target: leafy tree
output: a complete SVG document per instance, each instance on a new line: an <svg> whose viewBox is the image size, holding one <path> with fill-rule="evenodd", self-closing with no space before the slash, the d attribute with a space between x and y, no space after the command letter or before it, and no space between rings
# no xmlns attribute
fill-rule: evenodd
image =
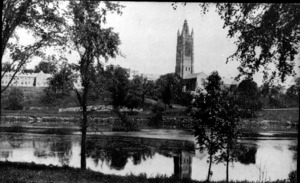
<svg viewBox="0 0 300 183"><path fill-rule="evenodd" d="M284 87L280 85L276 85L271 83L266 83L262 85L260 89L260 92L262 99L265 108L271 107L272 108L283 108L288 106L293 105L289 100L289 97L285 94L284 93Z"/></svg>
<svg viewBox="0 0 300 183"><path fill-rule="evenodd" d="M156 84L158 88L159 94L159 98L164 102L165 106L171 104L171 102L175 101L176 98L180 97L182 90L183 85L182 84L182 79L177 75L173 73L169 73L161 76L160 77L156 82Z"/></svg>
<svg viewBox="0 0 300 183"><path fill-rule="evenodd" d="M194 96L192 94L188 93L182 92L178 99L177 100L178 103L182 105L187 107L188 110L190 110L192 106L192 102L194 98Z"/></svg>
<svg viewBox="0 0 300 183"><path fill-rule="evenodd" d="M80 91L73 87L77 95L78 100L82 109L81 135L81 169L86 169L86 133L88 124L87 98L91 88L93 85L93 77L98 74L96 72L100 69L95 69L103 66L103 65L100 59L104 59L106 61L110 58L115 56L120 53L118 47L120 43L118 34L114 32L112 28L105 28L101 25L106 23L106 16L108 12L121 14L121 9L124 7L114 2L106 2L83 0L78 1L71 1L69 2L67 14L63 16L71 22L68 27L68 33L71 46L74 50L76 50L79 56L79 62L73 68L78 71L82 84L82 90Z"/></svg>
<svg viewBox="0 0 300 183"><path fill-rule="evenodd" d="M26 73L34 73L34 71L35 70L31 69L24 68L23 72Z"/></svg>
<svg viewBox="0 0 300 183"><path fill-rule="evenodd" d="M234 94L229 89L227 90L223 90L222 95L221 101L221 105L220 107L222 111L218 114L221 119L220 124L216 127L218 127L218 132L221 137L221 147L220 154L216 157L216 161L219 162L225 161L226 163L226 182L228 183L229 181L229 163L232 162L237 161L239 156L240 146L238 145L239 133L239 128L238 123L240 120L240 112L239 114L240 109L238 105L236 103L236 98Z"/></svg>
<svg viewBox="0 0 300 183"><path fill-rule="evenodd" d="M146 95L151 96L152 92L154 88L150 88L154 86L153 85L151 86L152 83L144 77L143 76L135 75L133 79L130 82L130 86L129 93L133 93L131 94L141 98L142 106L144 106Z"/></svg>
<svg viewBox="0 0 300 183"><path fill-rule="evenodd" d="M41 1L37 0L23 0L17 1L3 0L2 17L1 52L1 67L4 54L8 52L10 60L8 68L10 68L14 67L14 73L7 85L0 89L2 94L9 86L18 72L35 56L43 57L44 54L42 49L48 46L53 46L62 44L65 40L61 33L64 26L64 18L60 15L58 6L59 2L58 1L48 0ZM34 43L26 45L19 44L19 38L16 32L22 28L31 31L35 39ZM5 69L1 74L1 81L7 72L9 72L9 69Z"/></svg>
<svg viewBox="0 0 300 183"><path fill-rule="evenodd" d="M14 66L11 66L9 62L6 62L2 63L1 71L6 72L4 71L9 72L14 71Z"/></svg>
<svg viewBox="0 0 300 183"><path fill-rule="evenodd" d="M157 87L156 83L155 81L147 80L147 82L145 86L145 96L150 98L154 100L158 100Z"/></svg>
<svg viewBox="0 0 300 183"><path fill-rule="evenodd" d="M133 109L141 106L142 105L142 101L141 98L131 94L128 94L126 98L126 105L129 109L133 110Z"/></svg>
<svg viewBox="0 0 300 183"><path fill-rule="evenodd" d="M240 82L238 86L237 91L238 98L237 101L239 105L242 109L243 117L251 117L255 116L255 112L258 110L260 110L262 106L262 104L260 100L259 89L258 91L257 83L255 82L251 79L246 79Z"/></svg>
<svg viewBox="0 0 300 183"><path fill-rule="evenodd" d="M263 105L264 108L268 108L269 107L270 89L270 84L269 82L265 82L259 89L263 104Z"/></svg>
<svg viewBox="0 0 300 183"><path fill-rule="evenodd" d="M149 124L150 126L159 127L162 125L163 117L163 113L165 110L163 103L159 102L156 103L156 104L152 106L152 111L154 114L155 115L150 118L150 122Z"/></svg>
<svg viewBox="0 0 300 183"><path fill-rule="evenodd" d="M34 72L38 72L43 71L45 73L54 73L57 69L56 65L55 64L55 63L47 61L42 61L36 66L35 67Z"/></svg>
<svg viewBox="0 0 300 183"><path fill-rule="evenodd" d="M62 63L61 69L57 72L56 72L49 78L48 79L49 86L45 89L46 95L48 97L52 95L53 96L56 98L62 98L66 96L69 96L70 94L73 90L73 84L77 78L76 74L73 73L73 70L72 70L70 65L66 63L64 63L63 65Z"/></svg>
<svg viewBox="0 0 300 183"><path fill-rule="evenodd" d="M223 109L222 102L222 83L221 78L216 70L207 78L207 82L205 82L205 91L200 92L195 97L195 101L193 104L196 109L192 114L195 124L195 134L198 145L199 143L200 152L206 149L209 155L209 166L207 179L208 183L212 174L211 167L213 160L217 152L221 149L222 143L221 138L218 132L220 128L219 126L222 120L222 107Z"/></svg>
<svg viewBox="0 0 300 183"><path fill-rule="evenodd" d="M109 65L106 70L106 76L108 80L109 84L108 85L108 91L110 91L111 92L112 104L116 110L118 110L120 106L125 106L126 104L126 98L128 93L129 87L129 74L126 69L123 68L119 66Z"/></svg>
<svg viewBox="0 0 300 183"><path fill-rule="evenodd" d="M277 108L282 108L286 107L286 101L284 100L286 100L283 90L284 92L284 87L280 85L272 85L270 89L270 99L269 101L270 107Z"/></svg>
<svg viewBox="0 0 300 183"><path fill-rule="evenodd" d="M295 84L292 85L287 89L286 94L287 102L291 104L291 106L295 107L299 107L299 102L300 86L300 77L297 77L295 80Z"/></svg>
<svg viewBox="0 0 300 183"><path fill-rule="evenodd" d="M264 70L264 78L267 79L270 66L271 65L277 68L272 73L270 79L271 79L277 76L280 77L282 82L287 78L285 77L294 74L295 57L299 51L298 47L300 40L299 28L300 24L300 8L299 4L285 3L216 3L214 4L219 15L224 21L224 28L228 29L228 37L231 38L237 37L236 43L237 49L234 54L227 58L227 62L229 61L236 60L240 62L238 69L240 73L238 77L242 75L246 75L250 77L261 68ZM204 13L209 10L209 3L200 3L201 8ZM174 2L172 7L176 9L177 6Z"/></svg>
<svg viewBox="0 0 300 183"><path fill-rule="evenodd" d="M237 104L237 98L234 90L223 86L221 78L215 70L207 79L207 80L204 84L205 91L200 92L195 98L195 102L193 104L196 108L196 110L192 111L192 115L195 122L195 135L201 150L207 149L209 156L209 166L207 179L208 183L212 174L211 168L212 162L226 162L226 180L228 183L229 177L229 163L237 160L239 153L240 146L238 145L239 133L239 128L238 123L240 119L240 110Z"/></svg>
<svg viewBox="0 0 300 183"><path fill-rule="evenodd" d="M128 119L127 114L126 112L122 112L120 111L120 107L127 106L132 109L134 106L138 105L139 101L135 96L129 95L129 74L126 69L123 68L119 66L109 65L106 70L106 76L108 84L108 90L111 94L112 102L114 109L113 111L117 114L121 121L126 127L126 131L129 130L136 130L136 128L132 122Z"/></svg>
<svg viewBox="0 0 300 183"><path fill-rule="evenodd" d="M24 98L24 94L22 90L18 88L14 87L15 88L12 88L8 96L8 106L9 104L8 108L11 110L21 110L23 107Z"/></svg>

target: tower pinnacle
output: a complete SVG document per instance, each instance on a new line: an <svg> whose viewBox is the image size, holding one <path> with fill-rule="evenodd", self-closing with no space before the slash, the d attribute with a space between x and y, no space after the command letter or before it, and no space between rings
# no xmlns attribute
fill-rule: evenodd
<svg viewBox="0 0 300 183"><path fill-rule="evenodd" d="M186 18L183 25L182 34L183 35L189 35L189 29L188 24Z"/></svg>

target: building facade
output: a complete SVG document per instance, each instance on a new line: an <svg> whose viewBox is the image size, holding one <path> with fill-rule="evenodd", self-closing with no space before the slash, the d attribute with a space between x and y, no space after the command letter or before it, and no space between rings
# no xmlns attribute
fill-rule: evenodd
<svg viewBox="0 0 300 183"><path fill-rule="evenodd" d="M53 74L48 74L43 72L43 71L38 72L40 73L17 73L11 83L10 86L15 87L48 87L48 77L49 79L52 75ZM7 86L14 74L14 72L9 72L5 73L1 81L1 85L3 86ZM75 88L82 88L81 81L81 80L79 76L76 81L74 83Z"/></svg>
<svg viewBox="0 0 300 183"><path fill-rule="evenodd" d="M24 87L34 87L32 86L39 87L47 87L48 85L47 79L52 76L50 75L52 74L45 74L45 73L41 71L38 73L17 73L11 83L10 86L14 86L19 87L17 86ZM6 86L10 81L14 74L14 72L6 72L1 81L1 85L4 86Z"/></svg>
<svg viewBox="0 0 300 183"><path fill-rule="evenodd" d="M206 73L202 72L194 73L194 34L193 29L190 34L188 25L187 20L185 20L183 26L181 33L180 33L178 29L177 38L176 57L176 61L175 74L179 75L183 80L184 85L183 90L185 92L189 92L193 93L199 89L204 89L204 83L206 79L208 76ZM227 78L223 77L222 79L224 86L229 87L233 85L237 85L238 83L232 78Z"/></svg>
<svg viewBox="0 0 300 183"><path fill-rule="evenodd" d="M193 40L194 42L193 34L194 34L192 29L191 33L190 33L188 25L187 20L185 20L183 26L181 33L180 33L178 29L177 38L176 57L176 62L175 73L181 77L181 78L185 78L188 74L192 74L194 71L193 65L194 63L194 47Z"/></svg>

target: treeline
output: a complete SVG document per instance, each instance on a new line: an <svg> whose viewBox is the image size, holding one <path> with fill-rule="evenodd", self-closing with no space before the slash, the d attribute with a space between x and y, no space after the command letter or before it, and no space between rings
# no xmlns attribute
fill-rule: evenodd
<svg viewBox="0 0 300 183"><path fill-rule="evenodd" d="M150 103L145 101L148 99L153 100L156 104L153 109L153 112L163 111L168 108L172 108L172 104L178 104L190 108L193 100L194 96L189 93L183 92L184 81L180 77L173 73L169 73L161 76L155 81L141 75L134 75L131 79L128 70L119 66L109 65L104 69L99 67L94 69L98 70L93 78L92 86L88 94L88 100L90 105L101 104L109 104L115 107L126 107L130 109L139 108L148 108ZM299 107L300 77L294 79L294 83L286 89L283 86L270 83L266 83L259 87L256 82L251 79L244 79L237 85L229 86L230 91L235 95L238 103L243 110L243 117L255 117L255 112L264 108L284 108ZM52 77L48 81L49 85L44 91L44 95L38 100L42 105L53 106L60 106L60 103L68 103L71 101L75 102L74 82L79 82L78 75L74 70L74 65L65 63L55 65L54 62L46 61L42 61L35 67L35 71L42 71L46 73L52 73ZM21 90L14 89L9 93L7 109L22 109L24 95ZM74 99L70 99L73 95ZM68 104L63 105L67 106Z"/></svg>
<svg viewBox="0 0 300 183"><path fill-rule="evenodd" d="M245 79L240 82L237 86L231 86L230 91L234 94L237 99L237 103L243 110L243 117L255 117L256 111L267 108L288 108L299 107L299 101L300 81L299 77L294 79L294 83L286 89L283 86L270 83L264 83L262 86L258 87L257 83L251 79Z"/></svg>
<svg viewBox="0 0 300 183"><path fill-rule="evenodd" d="M98 70L93 77L92 86L88 94L88 100L91 105L96 101L102 104L112 105L114 107L126 107L130 109L150 107L146 100L150 99L156 104L157 102L165 108L172 107L172 103L187 105L191 102L193 96L182 92L183 82L180 77L172 73L162 75L157 81L149 80L148 78L141 75L134 75L131 79L127 69L113 65L108 65L105 69L101 68L94 68ZM72 69L72 65L64 63L59 68L48 81L49 85L44 91L44 95L40 101L46 105L54 104L57 101L72 95L74 87L74 82L78 82L78 76Z"/></svg>

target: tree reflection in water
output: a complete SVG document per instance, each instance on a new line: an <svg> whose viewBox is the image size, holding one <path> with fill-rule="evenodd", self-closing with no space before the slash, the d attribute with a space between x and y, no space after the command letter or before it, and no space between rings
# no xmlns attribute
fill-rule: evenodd
<svg viewBox="0 0 300 183"><path fill-rule="evenodd" d="M240 148L239 149L239 154L237 158L240 163L247 165L251 164L255 164L256 163L256 159L257 147L256 145L241 144Z"/></svg>
<svg viewBox="0 0 300 183"><path fill-rule="evenodd" d="M128 161L131 157L134 165L137 165L148 158L152 158L154 154L150 147L145 145L136 143L132 140L128 140L112 138L90 138L87 142L87 157L91 157L96 166L98 166L100 160L108 165L112 169L120 170L124 169L124 168Z"/></svg>
<svg viewBox="0 0 300 183"><path fill-rule="evenodd" d="M66 136L56 136L58 137L43 139L33 140L34 154L34 156L41 158L55 157L59 157L59 161L62 166L67 165L69 165L70 159L72 156L72 149L71 151L72 145L72 141Z"/></svg>
<svg viewBox="0 0 300 183"><path fill-rule="evenodd" d="M298 157L298 149L297 151L298 146L296 145L292 145L294 146L291 146L288 148L289 150L294 151L293 160L297 161Z"/></svg>
<svg viewBox="0 0 300 183"><path fill-rule="evenodd" d="M20 148L22 144L24 144L23 134L18 134L20 135L9 135L6 137L9 143L12 148Z"/></svg>

